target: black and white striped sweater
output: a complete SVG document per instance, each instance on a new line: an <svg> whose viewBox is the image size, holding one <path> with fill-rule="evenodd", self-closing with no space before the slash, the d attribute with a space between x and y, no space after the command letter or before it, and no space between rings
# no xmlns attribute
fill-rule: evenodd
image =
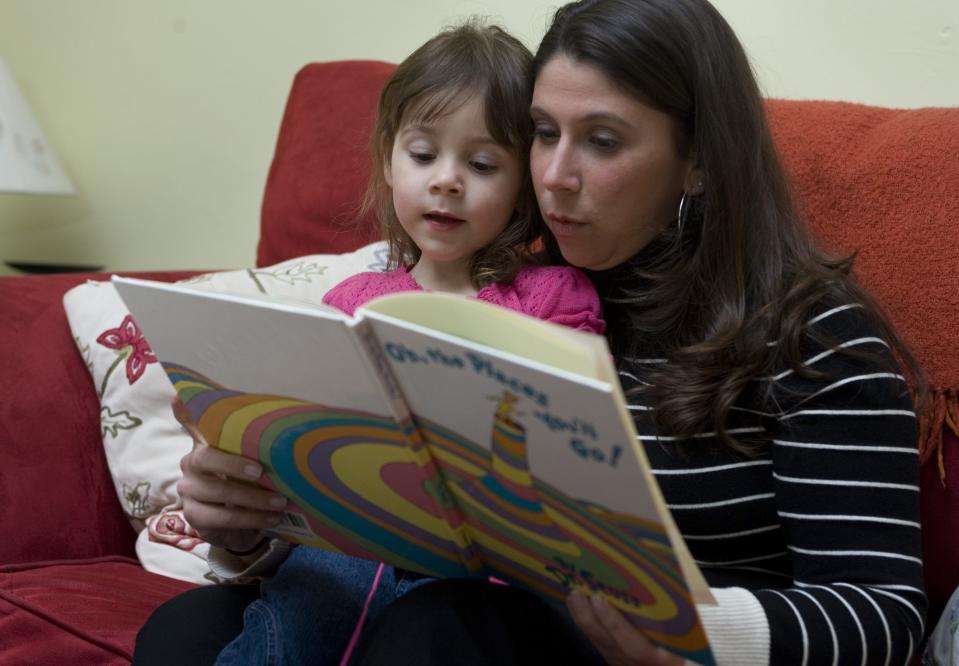
<svg viewBox="0 0 959 666"><path fill-rule="evenodd" d="M680 530L712 588L743 587L755 595L768 621L769 664L906 664L917 649L923 632L926 603L922 582L916 418L903 376L885 366L821 347L809 349L804 362L830 378L811 382L788 370L758 381L775 383L776 407L763 412L754 393L746 391L730 415L729 433L762 441L762 453L751 460L724 450L714 432L698 435L685 456L677 453L674 440L657 434L650 407L632 401L631 409L650 463ZM824 331L841 346L888 356L888 348L857 306L844 306L825 311L807 323ZM660 358L621 359L620 370L624 390L643 380L643 369ZM750 626L739 626L736 634L749 635Z"/></svg>

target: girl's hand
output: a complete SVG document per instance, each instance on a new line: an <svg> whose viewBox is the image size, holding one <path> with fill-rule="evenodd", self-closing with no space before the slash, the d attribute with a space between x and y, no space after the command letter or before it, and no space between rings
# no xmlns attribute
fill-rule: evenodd
<svg viewBox="0 0 959 666"><path fill-rule="evenodd" d="M180 460L183 475L177 486L186 519L204 539L213 545L239 551L249 550L261 539L260 530L278 525L287 500L283 496L257 486L254 482L262 475L262 467L254 461L212 448L206 442L182 402L175 398L172 404L174 415L192 437L194 442L194 448Z"/></svg>
<svg viewBox="0 0 959 666"><path fill-rule="evenodd" d="M614 608L600 595L593 595L589 598L581 592L573 591L567 599L567 606L575 622L594 645L608 664L612 666L681 666L687 662L684 658L654 644L634 628L624 616Z"/></svg>

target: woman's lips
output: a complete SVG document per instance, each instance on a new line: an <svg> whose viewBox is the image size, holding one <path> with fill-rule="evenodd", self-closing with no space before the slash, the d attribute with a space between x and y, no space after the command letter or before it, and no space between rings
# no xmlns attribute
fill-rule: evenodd
<svg viewBox="0 0 959 666"><path fill-rule="evenodd" d="M582 230L586 228L587 224L574 219L554 214L550 214L546 216L547 225L555 236L570 236L582 233Z"/></svg>

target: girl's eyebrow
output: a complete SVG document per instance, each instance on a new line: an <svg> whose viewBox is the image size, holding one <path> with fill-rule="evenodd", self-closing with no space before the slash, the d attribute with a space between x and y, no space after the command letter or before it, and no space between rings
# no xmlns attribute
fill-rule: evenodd
<svg viewBox="0 0 959 666"><path fill-rule="evenodd" d="M430 125L425 123L414 123L406 126L400 131L400 134L404 134L416 132L430 135L434 135L436 133L434 128Z"/></svg>
<svg viewBox="0 0 959 666"><path fill-rule="evenodd" d="M399 135L405 135L409 133L421 133L430 136L436 136L436 131L431 124L419 123L414 123L405 127L400 131ZM493 145L500 146L500 142L496 141L492 136L487 133L482 133L469 136L464 140L468 143Z"/></svg>

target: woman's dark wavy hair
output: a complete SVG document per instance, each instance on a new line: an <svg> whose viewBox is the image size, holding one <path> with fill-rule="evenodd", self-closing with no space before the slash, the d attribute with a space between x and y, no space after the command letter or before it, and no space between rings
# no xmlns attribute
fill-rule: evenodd
<svg viewBox="0 0 959 666"><path fill-rule="evenodd" d="M852 257L830 258L816 249L796 210L766 120L762 98L744 49L723 17L706 0L585 0L560 7L534 58L536 74L552 57L563 56L598 69L623 90L674 119L676 149L704 174L704 192L692 198L681 231L673 225L641 253L642 267L630 261L618 269L620 279L601 289L610 330L610 344L616 356L634 356L641 342L662 352L670 363L643 376L652 386L638 390L654 405L658 428L682 438L713 429L727 446L747 454L756 447L725 432L730 409L751 381L788 366L807 379L820 376L802 364L800 338L810 332L804 325L812 314L833 304L862 303L924 396L922 372L868 294L851 277ZM554 238L545 234L547 249L555 258L559 253Z"/></svg>
<svg viewBox="0 0 959 666"><path fill-rule="evenodd" d="M532 91L532 52L518 40L496 25L484 25L477 19L470 19L464 24L446 29L425 43L403 61L387 81L380 95L376 122L371 137L372 169L361 212L373 211L381 223L390 251L388 267L412 266L419 260L420 250L401 226L392 203L392 193L385 179L383 166L389 162L395 138L402 128L413 123L429 124L476 96L484 102L486 126L494 140L513 154L523 169L523 184L514 214L502 233L473 256L470 266L471 281L477 288L493 283L510 283L523 264L529 260L529 246L536 239L542 224L528 176L528 159L532 124L529 113Z"/></svg>

